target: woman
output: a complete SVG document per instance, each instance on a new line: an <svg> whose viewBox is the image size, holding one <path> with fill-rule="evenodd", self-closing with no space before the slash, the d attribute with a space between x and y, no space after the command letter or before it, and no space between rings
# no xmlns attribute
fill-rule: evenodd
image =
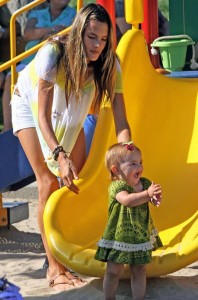
<svg viewBox="0 0 198 300"><path fill-rule="evenodd" d="M113 50L112 33L112 27L109 15L101 5L89 4L80 10L75 19L71 30L68 35L51 39L46 45L42 47L33 61L23 70L19 76L12 100L12 116L14 133L18 135L20 141L34 171L37 179L39 193L38 222L49 263L49 267L47 276L51 285L56 289L68 289L72 284L77 285L82 284L81 280L72 276L51 254L47 244L43 223L43 212L47 201L50 195L59 188L57 176L61 177L64 185L77 194L79 190L72 180L78 179L78 174L84 164L86 157L85 137L82 126L91 107L98 112L103 96L107 95L107 100L112 102L117 137L119 142L131 140L130 130L127 122L122 92L121 76L116 56Z"/></svg>

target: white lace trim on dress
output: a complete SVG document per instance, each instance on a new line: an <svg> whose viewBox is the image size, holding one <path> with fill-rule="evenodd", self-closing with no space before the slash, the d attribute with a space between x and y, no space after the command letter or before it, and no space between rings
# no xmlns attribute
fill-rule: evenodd
<svg viewBox="0 0 198 300"><path fill-rule="evenodd" d="M119 242L112 240L101 239L98 243L97 245L100 247L104 248L113 249L121 251L131 252L136 251L143 251L152 250L154 246L153 246L156 239L155 237L158 235L158 231L155 229L153 229L150 237L150 241L144 243L138 244L132 244L123 242Z"/></svg>

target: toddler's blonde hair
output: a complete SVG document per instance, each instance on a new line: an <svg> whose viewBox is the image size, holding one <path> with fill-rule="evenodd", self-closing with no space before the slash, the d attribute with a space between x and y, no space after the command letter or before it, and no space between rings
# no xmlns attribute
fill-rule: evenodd
<svg viewBox="0 0 198 300"><path fill-rule="evenodd" d="M107 169L108 169L110 174L111 180L118 180L118 178L116 174L112 172L111 168L113 164L114 165L117 166L122 162L125 160L126 155L128 151L133 151L131 152L138 151L141 153L141 152L139 148L131 142L127 143L117 143L112 145L107 151L105 157L105 165Z"/></svg>

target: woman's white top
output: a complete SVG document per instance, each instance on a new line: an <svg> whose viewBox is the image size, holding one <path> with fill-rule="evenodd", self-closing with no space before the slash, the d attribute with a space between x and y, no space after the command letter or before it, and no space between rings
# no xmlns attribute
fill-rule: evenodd
<svg viewBox="0 0 198 300"><path fill-rule="evenodd" d="M18 79L17 86L22 99L30 106L41 146L45 160L51 172L57 176L61 176L58 166L58 162L53 159L51 150L44 139L38 124L38 81L40 78L54 84L54 90L51 119L53 128L57 139L60 145L62 145L65 151L71 152L77 139L79 133L90 110L95 94L95 85L93 77L89 77L83 85L81 99L77 102L74 95L71 93L68 100L68 105L66 105L65 88L65 83L66 77L63 65L62 66L60 61L58 71L56 62L59 51L57 45L48 43L39 50L35 58L20 73ZM117 63L116 93L122 93L123 90L122 85L122 79L120 66L118 62Z"/></svg>

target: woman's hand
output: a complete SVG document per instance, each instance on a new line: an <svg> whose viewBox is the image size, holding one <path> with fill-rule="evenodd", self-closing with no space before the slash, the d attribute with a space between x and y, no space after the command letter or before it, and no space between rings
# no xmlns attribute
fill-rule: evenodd
<svg viewBox="0 0 198 300"><path fill-rule="evenodd" d="M60 152L59 154L58 161L60 169L61 175L62 180L64 184L68 189L77 194L79 193L79 189L73 182L74 179L78 179L78 176L76 168L73 162L64 152Z"/></svg>
<svg viewBox="0 0 198 300"><path fill-rule="evenodd" d="M48 145L50 149L55 149L58 144L53 128L51 121L53 94L54 88L52 84L44 80L39 79L38 92L38 108L39 106L38 113L38 118L39 126L44 138ZM74 179L78 179L77 169L72 160L68 158L64 151L58 154L57 160L59 164L62 180L65 186L70 190L77 194L79 193L79 189L73 182Z"/></svg>

